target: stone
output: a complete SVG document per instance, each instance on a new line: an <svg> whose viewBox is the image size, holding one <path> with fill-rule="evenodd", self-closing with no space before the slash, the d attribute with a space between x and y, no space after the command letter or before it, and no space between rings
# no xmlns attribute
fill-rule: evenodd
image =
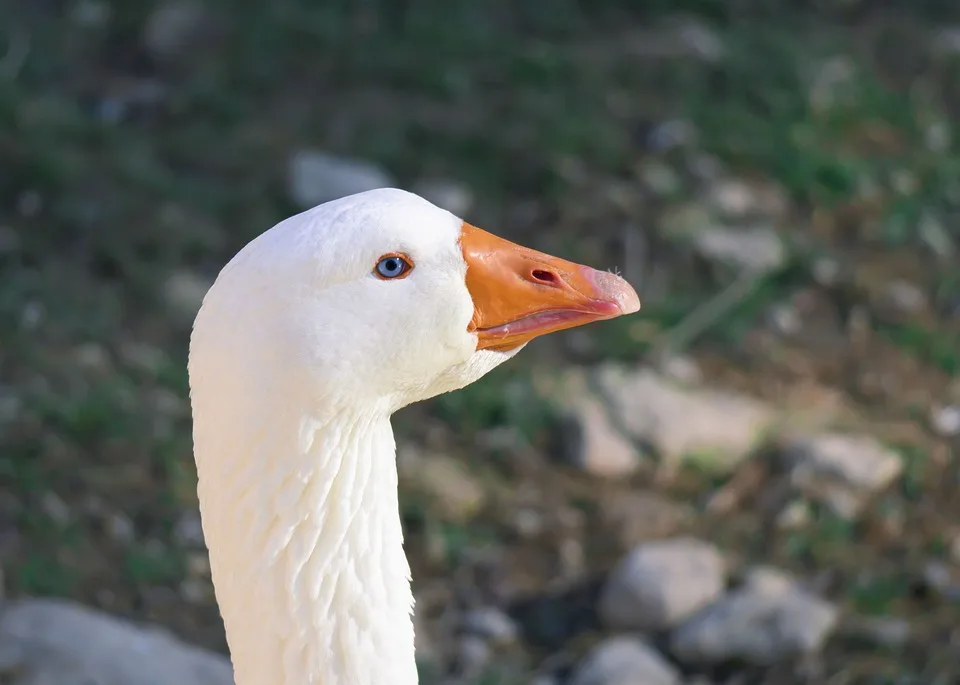
<svg viewBox="0 0 960 685"><path fill-rule="evenodd" d="M922 582L927 589L944 598L954 601L960 599L960 585L956 580L956 572L947 564L937 560L926 562L922 570Z"/></svg>
<svg viewBox="0 0 960 685"><path fill-rule="evenodd" d="M159 628L145 627L67 601L42 599L26 599L4 604L0 610L0 681L13 685L233 685L233 670L226 656L190 646Z"/></svg>
<svg viewBox="0 0 960 685"><path fill-rule="evenodd" d="M912 627L908 621L894 617L882 616L852 616L843 621L838 630L846 640L871 646L877 646L889 649L896 649L901 648L909 642L912 632Z"/></svg>
<svg viewBox="0 0 960 685"><path fill-rule="evenodd" d="M575 669L569 680L569 685L679 685L681 678L678 670L656 651L639 638L626 636L618 636L606 640L595 646Z"/></svg>
<svg viewBox="0 0 960 685"><path fill-rule="evenodd" d="M616 478L629 475L637 471L641 463L641 455L635 446L611 424L605 409L600 401L588 393L578 394L572 407L565 412L562 429L563 437L559 444L564 459L591 475L608 478Z"/></svg>
<svg viewBox="0 0 960 685"><path fill-rule="evenodd" d="M768 318L772 329L781 335L788 336L796 335L802 331L803 327L803 319L797 307L790 303L780 303L772 306L768 312Z"/></svg>
<svg viewBox="0 0 960 685"><path fill-rule="evenodd" d="M869 436L838 433L817 434L789 439L784 448L784 456L789 466L791 483L806 496L825 503L840 517L850 518L859 513L868 498L890 485L903 471L903 463L898 454Z"/></svg>
<svg viewBox="0 0 960 685"><path fill-rule="evenodd" d="M467 634L461 637L457 645L457 661L459 668L466 676L477 676L491 660L492 652L489 644L482 637Z"/></svg>
<svg viewBox="0 0 960 685"><path fill-rule="evenodd" d="M464 616L463 627L466 632L479 636L495 644L509 644L515 642L519 633L517 625L506 613L496 607L488 606L478 608L470 611Z"/></svg>
<svg viewBox="0 0 960 685"><path fill-rule="evenodd" d="M797 583L790 575L778 569L767 566L755 566L747 571L744 576L742 586L746 589L758 594L771 595L780 595L795 588Z"/></svg>
<svg viewBox="0 0 960 685"><path fill-rule="evenodd" d="M811 270L811 274L815 282L824 287L835 287L840 281L843 270L839 261L829 256L823 256L815 259L812 264Z"/></svg>
<svg viewBox="0 0 960 685"><path fill-rule="evenodd" d="M784 264L787 254L783 243L779 236L770 228L763 226L740 228L721 226L713 226L699 232L694 238L693 243L698 253L706 259L753 273L764 273L777 270Z"/></svg>
<svg viewBox="0 0 960 685"><path fill-rule="evenodd" d="M436 178L429 178L418 181L413 188L413 192L419 195L430 202L444 209L461 218L465 216L473 206L474 200L472 191L464 185L451 180Z"/></svg>
<svg viewBox="0 0 960 685"><path fill-rule="evenodd" d="M631 370L610 365L601 368L596 377L598 384L613 406L616 422L634 439L653 448L666 465L678 465L687 461L694 461L702 467L717 472L730 472L757 447L777 417L776 413L764 403L744 395L720 390L683 388L649 369Z"/></svg>
<svg viewBox="0 0 960 685"><path fill-rule="evenodd" d="M731 217L743 217L754 211L758 203L754 189L747 183L741 180L733 178L719 179L710 186L707 193L707 200L710 206L720 214Z"/></svg>
<svg viewBox="0 0 960 685"><path fill-rule="evenodd" d="M917 284L901 279L896 279L887 284L882 295L883 299L896 311L908 314L916 314L926 309L928 304L926 294Z"/></svg>
<svg viewBox="0 0 960 685"><path fill-rule="evenodd" d="M357 159L341 157L314 150L299 150L291 157L288 174L289 196L294 203L302 209L308 209L320 204L346 196L374 189L395 186L394 181L390 175L375 164Z"/></svg>
<svg viewBox="0 0 960 685"><path fill-rule="evenodd" d="M647 631L673 628L689 616L719 598L725 588L725 563L719 552L713 545L691 538L677 538L641 544L620 561L611 573L601 593L598 610L602 622L609 628Z"/></svg>
<svg viewBox="0 0 960 685"><path fill-rule="evenodd" d="M933 429L937 434L946 437L952 437L960 434L960 405L953 404L934 408L931 412L931 417L930 422Z"/></svg>
<svg viewBox="0 0 960 685"><path fill-rule="evenodd" d="M703 378L703 374L696 360L686 356L678 355L670 355L660 361L659 371L663 374L665 378L680 385L692 386L700 383Z"/></svg>
<svg viewBox="0 0 960 685"><path fill-rule="evenodd" d="M810 503L802 499L796 499L785 504L776 517L777 526L782 530L800 530L811 524L813 518Z"/></svg>
<svg viewBox="0 0 960 685"><path fill-rule="evenodd" d="M835 627L838 619L838 610L830 603L778 578L773 581L768 573L764 580L749 583L690 617L670 635L670 652L683 663L693 665L709 665L741 660L754 665L766 666L815 652L821 648Z"/></svg>

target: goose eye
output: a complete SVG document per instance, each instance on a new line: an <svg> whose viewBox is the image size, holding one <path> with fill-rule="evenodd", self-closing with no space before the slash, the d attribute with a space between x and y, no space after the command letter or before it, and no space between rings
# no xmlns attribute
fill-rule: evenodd
<svg viewBox="0 0 960 685"><path fill-rule="evenodd" d="M409 260L405 257L401 255L385 255L376 263L375 272L377 276L383 279L396 279L406 276L413 267Z"/></svg>

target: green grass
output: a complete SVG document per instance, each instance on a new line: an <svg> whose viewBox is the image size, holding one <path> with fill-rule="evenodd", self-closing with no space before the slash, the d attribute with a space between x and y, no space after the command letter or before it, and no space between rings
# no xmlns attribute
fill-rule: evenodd
<svg viewBox="0 0 960 685"><path fill-rule="evenodd" d="M895 574L891 575L874 575L860 580L850 591L850 603L856 610L869 615L882 615L889 614L897 602L902 601L910 596L913 588L911 579L905 574Z"/></svg>

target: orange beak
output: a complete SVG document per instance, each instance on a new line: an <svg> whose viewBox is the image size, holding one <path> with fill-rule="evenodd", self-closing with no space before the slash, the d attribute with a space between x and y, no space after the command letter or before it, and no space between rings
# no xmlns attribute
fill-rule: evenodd
<svg viewBox="0 0 960 685"><path fill-rule="evenodd" d="M475 312L468 330L478 334L478 348L505 351L517 348L538 336L638 311L641 303L635 291L626 281L614 274L600 271L529 249L500 238L464 222L461 232L460 244L467 265L466 284L474 302Z"/></svg>

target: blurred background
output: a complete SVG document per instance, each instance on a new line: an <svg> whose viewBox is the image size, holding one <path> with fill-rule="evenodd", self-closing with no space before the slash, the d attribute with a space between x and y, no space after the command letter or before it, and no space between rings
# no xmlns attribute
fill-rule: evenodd
<svg viewBox="0 0 960 685"><path fill-rule="evenodd" d="M498 234L599 268L616 267L642 293L642 313L542 339L480 383L397 414L402 510L417 599L418 653L423 683L525 683L543 685L947 684L960 682L960 468L960 345L960 155L953 141L960 98L960 13L948 2L748 0L487 0L279 0L261 3L220 0L2 0L0 14L0 555L6 600L0 607L0 679L10 683L227 685L222 626L212 592L197 507L185 365L189 329L205 290L234 251L285 216L338 196L388 184L408 188Z"/></svg>

